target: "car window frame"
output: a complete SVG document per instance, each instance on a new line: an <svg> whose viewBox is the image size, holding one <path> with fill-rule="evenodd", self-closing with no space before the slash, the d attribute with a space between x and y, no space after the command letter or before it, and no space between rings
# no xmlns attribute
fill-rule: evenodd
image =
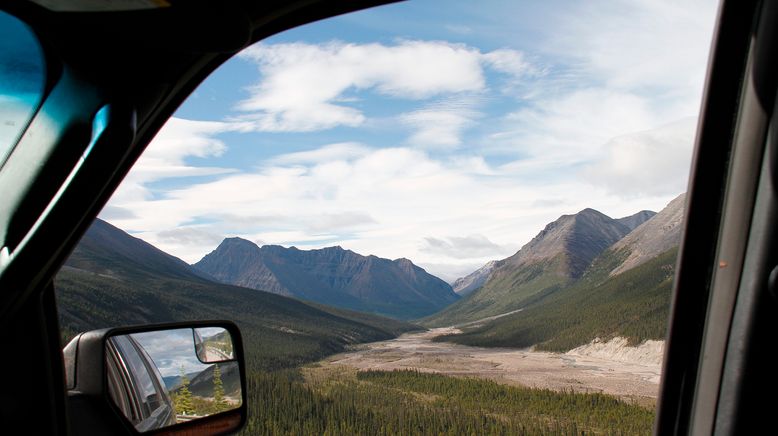
<svg viewBox="0 0 778 436"><path fill-rule="evenodd" d="M739 6L733 1L724 1L722 5L713 56L710 66L703 114L698 133L692 187L687 208L686 231L681 251L684 259L680 261L676 289L691 288L700 289L700 284L709 284L711 269L715 264L715 254L710 245L718 237L722 210L721 186L726 182L728 157L732 136L732 107L740 99L726 86L742 76L744 37L749 37L755 11L760 2L746 1ZM181 79L152 113L144 119L138 131L137 144L144 144L133 148L116 165L115 172L104 178L105 184L93 202L86 206L78 201L69 202L78 205L79 217L66 220L67 232L52 225L33 228L31 238L37 240L49 238L58 246L43 259L33 260L36 250L48 245L41 243L22 246L19 258L9 260L20 266L10 281L14 289L21 286L12 303L4 306L4 314L13 314L33 294L38 295L50 288L50 280L76 242L145 146L181 101L209 74L208 68L217 66L226 58L222 55L215 55L193 66L190 75ZM689 429L689 423L680 422L690 416L702 344L704 320L709 296L702 290L688 295L675 291L671 317L672 325L664 363L665 376L658 408L657 431L661 434L677 434ZM261 37L280 32L288 23L265 27L256 33ZM59 207L68 207L67 195ZM53 357L51 343L44 343ZM31 270L39 272L28 281ZM48 326L50 337L56 330ZM49 313L57 313L50 307L45 310ZM311 17L295 19L302 22ZM57 373L56 362L52 372Z"/></svg>

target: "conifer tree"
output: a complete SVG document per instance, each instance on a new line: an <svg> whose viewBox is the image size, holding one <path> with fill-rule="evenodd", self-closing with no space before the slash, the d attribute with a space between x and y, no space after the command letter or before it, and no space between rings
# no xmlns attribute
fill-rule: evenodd
<svg viewBox="0 0 778 436"><path fill-rule="evenodd" d="M221 377L221 372L218 364L215 364L213 369L214 401L215 407L217 412L223 411L227 409L227 404L225 398L225 394Z"/></svg>
<svg viewBox="0 0 778 436"><path fill-rule="evenodd" d="M194 409L192 399L192 394L189 388L190 381L189 380L185 373L183 365L182 365L180 370L181 376L181 387L176 395L174 403L177 413L184 414L194 414Z"/></svg>

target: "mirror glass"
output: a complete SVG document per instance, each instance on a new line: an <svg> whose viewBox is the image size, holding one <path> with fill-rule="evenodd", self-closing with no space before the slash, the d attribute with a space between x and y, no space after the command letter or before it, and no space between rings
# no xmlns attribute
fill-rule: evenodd
<svg viewBox="0 0 778 436"><path fill-rule="evenodd" d="M197 328L193 329L196 352L199 360L203 363L214 363L234 360L232 338L227 330L221 327L206 327L204 328Z"/></svg>
<svg viewBox="0 0 778 436"><path fill-rule="evenodd" d="M145 332L111 336L106 342L106 368L109 394L116 405L140 433L239 408L242 400L240 368L234 357L232 337L225 328L196 328L186 328Z"/></svg>

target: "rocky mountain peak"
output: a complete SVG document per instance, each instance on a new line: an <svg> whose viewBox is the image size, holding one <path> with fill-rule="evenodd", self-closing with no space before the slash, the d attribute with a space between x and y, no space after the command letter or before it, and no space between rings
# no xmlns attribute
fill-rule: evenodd
<svg viewBox="0 0 778 436"><path fill-rule="evenodd" d="M256 245L255 243L243 238L239 237L226 237L222 242L220 245L241 245L245 244L250 245Z"/></svg>
<svg viewBox="0 0 778 436"><path fill-rule="evenodd" d="M226 241L194 266L224 282L350 309L367 311L404 318L428 315L459 298L448 284L413 264L410 260L403 258L392 261L372 255L364 256L338 246L309 250L267 245L258 248L250 242ZM222 245L239 247L233 250L222 249ZM253 250L248 248L248 244L252 244Z"/></svg>
<svg viewBox="0 0 778 436"><path fill-rule="evenodd" d="M640 225L612 247L614 251L625 251L629 253L625 261L611 272L610 275L615 275L635 267L680 244L685 205L686 194L684 192L671 201L665 208L650 219Z"/></svg>
<svg viewBox="0 0 778 436"><path fill-rule="evenodd" d="M237 259L243 259L247 260L259 257L261 254L261 248L253 242L239 237L230 237L223 240L215 250L207 255L198 263L216 259L218 257L225 257Z"/></svg>
<svg viewBox="0 0 778 436"><path fill-rule="evenodd" d="M640 225L651 218L656 215L656 212L648 210L643 210L635 214L617 219L617 221L625 225L632 231Z"/></svg>
<svg viewBox="0 0 778 436"><path fill-rule="evenodd" d="M452 286L456 293L463 297L470 294L483 286L486 282L495 268L498 264L498 261L492 260L487 263L472 273L455 281Z"/></svg>
<svg viewBox="0 0 778 436"><path fill-rule="evenodd" d="M629 232L629 228L623 224L594 209L587 208L573 215L563 215L555 221L549 224L534 238L513 256L509 258L504 262L510 268L554 258L560 255L566 257L568 270L567 274L571 277L578 277L594 258Z"/></svg>
<svg viewBox="0 0 778 436"><path fill-rule="evenodd" d="M590 208L586 208L571 216L576 218L585 217L606 217L608 216L594 209Z"/></svg>
<svg viewBox="0 0 778 436"><path fill-rule="evenodd" d="M392 261L399 265L407 268L415 266L409 259L405 258L399 258Z"/></svg>

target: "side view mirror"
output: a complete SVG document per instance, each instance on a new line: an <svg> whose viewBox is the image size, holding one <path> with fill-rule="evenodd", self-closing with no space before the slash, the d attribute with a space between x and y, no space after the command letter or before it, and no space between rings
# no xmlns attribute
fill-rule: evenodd
<svg viewBox="0 0 778 436"><path fill-rule="evenodd" d="M245 380L242 342L238 328L233 323L218 321L169 324L124 328L97 330L79 334L63 350L65 365L71 426L74 434L116 434L124 429L126 434L221 434L236 431L242 427L246 415Z"/></svg>

